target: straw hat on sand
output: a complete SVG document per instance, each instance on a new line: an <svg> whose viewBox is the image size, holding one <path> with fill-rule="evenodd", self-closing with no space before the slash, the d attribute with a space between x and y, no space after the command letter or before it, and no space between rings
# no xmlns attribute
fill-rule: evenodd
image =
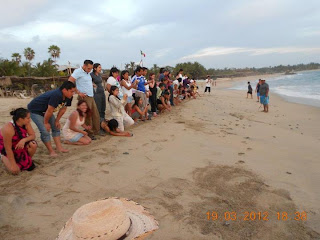
<svg viewBox="0 0 320 240"><path fill-rule="evenodd" d="M139 239L139 240L143 239L157 229L158 229L158 223L141 205L129 200L121 198L110 198L101 200L84 205L79 208L67 222L64 227L60 232L56 240L96 240Z"/></svg>

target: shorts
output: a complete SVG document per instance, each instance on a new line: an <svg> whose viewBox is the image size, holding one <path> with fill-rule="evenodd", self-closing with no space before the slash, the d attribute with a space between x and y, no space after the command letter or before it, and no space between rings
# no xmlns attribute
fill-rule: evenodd
<svg viewBox="0 0 320 240"><path fill-rule="evenodd" d="M80 138L81 138L85 135L81 133L78 133L71 139L66 140L73 143L76 142L78 142Z"/></svg>
<svg viewBox="0 0 320 240"><path fill-rule="evenodd" d="M210 94L211 90L211 87L206 87L204 92L207 92L207 89Z"/></svg>
<svg viewBox="0 0 320 240"><path fill-rule="evenodd" d="M157 99L157 104L162 104L162 103L160 99Z"/></svg>
<svg viewBox="0 0 320 240"><path fill-rule="evenodd" d="M269 103L269 95L267 98L265 95L261 95L260 98L260 103L264 105L270 104Z"/></svg>
<svg viewBox="0 0 320 240"><path fill-rule="evenodd" d="M248 91L247 93L252 95L252 91Z"/></svg>
<svg viewBox="0 0 320 240"><path fill-rule="evenodd" d="M128 96L127 101L127 103L131 103L133 101L133 97L132 96Z"/></svg>
<svg viewBox="0 0 320 240"><path fill-rule="evenodd" d="M257 91L257 96L260 97L260 93L258 92Z"/></svg>

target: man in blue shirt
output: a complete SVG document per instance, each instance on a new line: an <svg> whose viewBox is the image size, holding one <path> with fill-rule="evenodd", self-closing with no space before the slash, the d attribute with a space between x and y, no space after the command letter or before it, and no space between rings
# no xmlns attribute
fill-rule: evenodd
<svg viewBox="0 0 320 240"><path fill-rule="evenodd" d="M65 81L59 89L49 91L35 98L29 103L27 107L30 112L30 116L33 121L37 126L40 132L42 141L48 149L50 156L55 157L58 155L52 148L50 134L50 130L52 130L52 136L54 140L56 146L56 150L60 152L68 152L68 150L64 149L61 144L60 133L61 126L59 121L65 112L67 108L67 106L71 106L73 95L75 91L75 86L73 82ZM54 116L53 113L58 111L57 117Z"/></svg>
<svg viewBox="0 0 320 240"><path fill-rule="evenodd" d="M96 139L93 135L99 134L100 128L100 117L94 98L94 96L92 78L90 74L93 68L93 62L90 60L85 60L83 66L80 68L75 70L69 78L69 81L76 83L76 88L77 86L76 92L78 95L78 99L83 99L87 102L88 108L90 108L91 112L90 116L86 116L85 124L88 126L92 126L92 129L88 131L90 137L94 140Z"/></svg>
<svg viewBox="0 0 320 240"><path fill-rule="evenodd" d="M135 74L131 80L133 84L136 80L138 80L138 84L137 89L135 92L135 97L141 97L143 101L143 109L147 104L147 100L145 92L145 86L147 83L144 78L143 73L144 69L142 67L138 66L135 71Z"/></svg>

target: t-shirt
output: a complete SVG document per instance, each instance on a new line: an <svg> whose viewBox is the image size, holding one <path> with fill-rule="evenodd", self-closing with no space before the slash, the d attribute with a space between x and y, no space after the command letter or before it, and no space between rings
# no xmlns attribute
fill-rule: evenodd
<svg viewBox="0 0 320 240"><path fill-rule="evenodd" d="M71 76L76 79L76 86L78 90L82 93L85 93L87 96L92 97L94 96L93 89L92 78L90 74L90 73L85 72L82 68L77 68L79 69L75 69Z"/></svg>
<svg viewBox="0 0 320 240"><path fill-rule="evenodd" d="M259 91L260 95L265 96L267 92L269 89L269 85L266 83L262 84L261 83Z"/></svg>
<svg viewBox="0 0 320 240"><path fill-rule="evenodd" d="M162 82L165 77L165 76L162 72L159 77L159 81Z"/></svg>
<svg viewBox="0 0 320 240"><path fill-rule="evenodd" d="M252 88L250 84L248 86L248 92L252 92Z"/></svg>
<svg viewBox="0 0 320 240"><path fill-rule="evenodd" d="M96 75L96 74L92 72L90 75L91 75L93 83L95 83L97 87L96 92L96 93L100 94L98 93L103 93L104 95L104 89L102 83L102 78L100 74Z"/></svg>
<svg viewBox="0 0 320 240"><path fill-rule="evenodd" d="M211 87L212 80L208 78L207 80L206 78L206 87Z"/></svg>
<svg viewBox="0 0 320 240"><path fill-rule="evenodd" d="M145 84L145 78L142 76L139 77L136 75L135 74L131 80L132 83L137 80L139 81L137 88L137 90L144 92L145 92L145 87L144 82Z"/></svg>
<svg viewBox="0 0 320 240"><path fill-rule="evenodd" d="M179 85L179 81L177 79L173 81L173 85Z"/></svg>
<svg viewBox="0 0 320 240"><path fill-rule="evenodd" d="M32 113L35 113L40 115L44 115L44 114L47 110L49 105L55 108L54 112L58 111L61 108L65 106L71 106L72 98L71 99L67 98L63 99L63 95L61 90L59 89L55 89L57 90L53 90L46 92L39 96L33 99L27 106L28 110Z"/></svg>
<svg viewBox="0 0 320 240"><path fill-rule="evenodd" d="M163 91L160 89L162 88L157 87L157 94L156 95L157 99L160 99L161 95L162 97Z"/></svg>
<svg viewBox="0 0 320 240"><path fill-rule="evenodd" d="M123 98L123 94L122 87L120 85L119 81L118 81L112 76L110 76L107 81L107 84L111 84L109 85L118 87L119 91L119 93L118 97L121 99Z"/></svg>

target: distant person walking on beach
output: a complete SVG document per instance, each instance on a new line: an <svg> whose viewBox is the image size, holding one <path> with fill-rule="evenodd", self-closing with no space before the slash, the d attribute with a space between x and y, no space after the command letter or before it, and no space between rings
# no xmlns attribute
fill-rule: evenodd
<svg viewBox="0 0 320 240"><path fill-rule="evenodd" d="M86 101L88 106L91 110L91 116L87 115L85 122L86 126L92 126L92 129L88 130L89 136L92 140L96 140L95 135L99 134L100 128L100 117L98 109L94 99L94 95L92 78L90 74L93 68L93 62L90 60L85 60L82 67L75 70L69 78L69 81L76 83L76 88L77 86L76 92L78 95L78 100L82 99Z"/></svg>
<svg viewBox="0 0 320 240"><path fill-rule="evenodd" d="M251 96L251 99L253 99L252 92L252 88L250 82L248 82L248 86L247 99L250 93Z"/></svg>
<svg viewBox="0 0 320 240"><path fill-rule="evenodd" d="M211 79L209 75L208 74L206 81L205 79L206 85L204 93L207 92L207 89L210 95L211 93L212 79Z"/></svg>
<svg viewBox="0 0 320 240"><path fill-rule="evenodd" d="M56 146L56 150L60 152L68 152L68 150L64 149L61 144L60 133L60 120L63 115L67 110L67 106L71 106L71 104L75 90L75 84L69 81L65 81L59 89L49 91L35 98L29 103L27 107L31 114L31 118L38 128L40 132L42 141L45 145L49 152L50 156L55 157L58 155L53 149L51 144L50 133L50 129L52 132L52 136L54 140ZM58 111L56 119L53 113Z"/></svg>
<svg viewBox="0 0 320 240"><path fill-rule="evenodd" d="M259 79L258 83L257 83L255 91L257 94L257 102L259 102L260 98L260 91L259 93L261 83L261 79Z"/></svg>
<svg viewBox="0 0 320 240"><path fill-rule="evenodd" d="M268 112L269 108L268 109L269 99L269 86L265 81L263 78L261 81L260 90L259 88L260 96L260 103L263 104L264 108L263 112Z"/></svg>

